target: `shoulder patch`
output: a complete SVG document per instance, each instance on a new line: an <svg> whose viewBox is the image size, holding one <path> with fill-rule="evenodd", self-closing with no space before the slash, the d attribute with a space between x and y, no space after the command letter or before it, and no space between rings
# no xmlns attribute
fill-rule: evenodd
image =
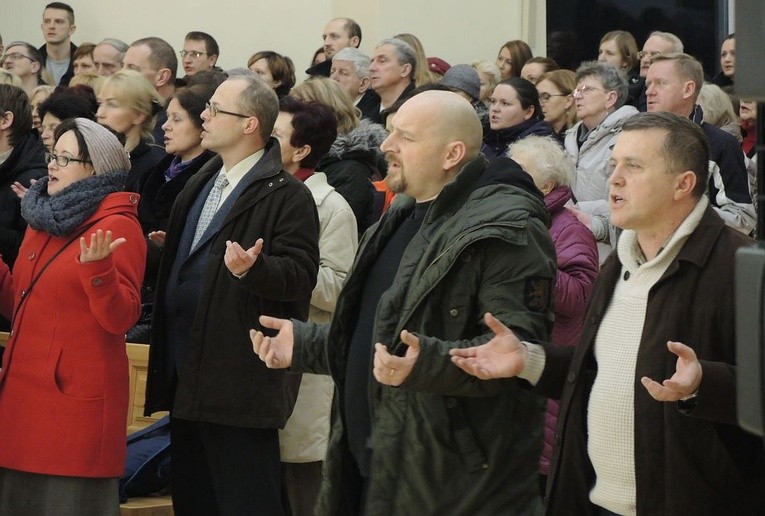
<svg viewBox="0 0 765 516"><path fill-rule="evenodd" d="M524 291L524 306L531 311L541 313L549 311L552 301L552 279L544 277L530 277L525 280Z"/></svg>

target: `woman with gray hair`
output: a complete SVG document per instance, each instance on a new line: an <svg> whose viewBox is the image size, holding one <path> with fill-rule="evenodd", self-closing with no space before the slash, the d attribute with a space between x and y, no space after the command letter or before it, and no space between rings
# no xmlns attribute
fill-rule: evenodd
<svg viewBox="0 0 765 516"><path fill-rule="evenodd" d="M608 63L590 61L582 64L576 72L576 88L573 92L578 122L566 135L564 143L565 149L576 169L575 178L572 188L579 212L576 216L591 229L599 243L601 263L611 250L611 230L609 222L608 187L608 179L613 169L609 164L611 149L624 121L638 112L636 108L625 105L628 95L626 75Z"/></svg>
<svg viewBox="0 0 765 516"><path fill-rule="evenodd" d="M543 192L545 204L552 217L550 233L555 246L557 258L557 271L554 296L554 307L555 321L549 341L559 345L574 346L579 340L587 304L599 268L597 247L593 235L565 206L572 198L571 186L574 169L557 141L551 138L531 135L510 145L508 155L530 174L535 184ZM543 453L540 459L540 488L543 495L551 458L559 406L557 401L549 400L545 421Z"/></svg>
<svg viewBox="0 0 765 516"><path fill-rule="evenodd" d="M47 155L48 175L29 188L21 203L22 214L29 224L13 272L0 263L0 313L12 321L12 330L3 359L0 392L0 514L119 515L118 480L124 471L129 377L124 336L140 315L140 288L144 272L146 246L137 217L138 194L122 192L130 162L120 142L109 130L90 120L79 118L65 121L56 130L53 151Z"/></svg>

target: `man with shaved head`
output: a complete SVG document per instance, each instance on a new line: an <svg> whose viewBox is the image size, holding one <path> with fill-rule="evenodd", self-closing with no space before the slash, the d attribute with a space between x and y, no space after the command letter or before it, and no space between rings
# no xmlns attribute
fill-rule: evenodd
<svg viewBox="0 0 765 516"><path fill-rule="evenodd" d="M513 381L483 382L450 365L449 349L486 342L491 333L481 317L487 311L530 339L545 337L551 325L551 291L556 272L554 249L546 228L548 217L541 194L518 165L506 158L488 164L480 153L482 126L468 101L453 92L427 91L406 101L392 119L390 135L381 146L388 162L388 185L398 194L385 217L368 231L338 300L332 322L326 326L261 316L261 324L277 333L251 332L254 350L269 367L332 375L337 387L332 430L317 514L396 514L406 507L427 514L531 514L541 508L537 480L544 402Z"/></svg>

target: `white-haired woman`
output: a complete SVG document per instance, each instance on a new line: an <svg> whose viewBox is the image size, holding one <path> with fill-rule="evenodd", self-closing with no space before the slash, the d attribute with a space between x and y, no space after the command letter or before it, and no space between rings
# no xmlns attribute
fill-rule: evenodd
<svg viewBox="0 0 765 516"><path fill-rule="evenodd" d="M30 187L21 201L22 213L29 225L12 273L0 263L0 313L12 320L12 332L3 358L0 388L0 514L119 515L118 479L124 471L129 377L123 336L140 315L140 288L143 276L146 246L137 217L138 195L122 191L130 164L122 145L110 131L90 120L79 118L65 121L56 130L53 151L47 155L49 174Z"/></svg>
<svg viewBox="0 0 765 516"><path fill-rule="evenodd" d="M578 342L588 301L599 267L597 246L591 231L574 216L565 206L572 198L571 183L573 179L574 169L560 145L552 138L532 135L511 144L508 150L508 156L517 162L533 179L535 184L543 193L546 206L552 216L550 231L556 250L558 268L555 285L554 300L555 321L549 341L561 345L574 346ZM540 460L541 489L543 494L550 463L559 406L557 401L549 400L545 423L543 453Z"/></svg>

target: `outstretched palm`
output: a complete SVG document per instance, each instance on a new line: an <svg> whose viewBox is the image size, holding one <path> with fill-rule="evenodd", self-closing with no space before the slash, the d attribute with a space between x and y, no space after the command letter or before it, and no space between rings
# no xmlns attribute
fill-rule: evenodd
<svg viewBox="0 0 765 516"><path fill-rule="evenodd" d="M486 313L484 317L485 324L496 334L491 340L482 345L469 348L451 349L452 362L466 372L484 380L517 376L525 367L528 357L528 349L515 335L512 331L489 313Z"/></svg>

